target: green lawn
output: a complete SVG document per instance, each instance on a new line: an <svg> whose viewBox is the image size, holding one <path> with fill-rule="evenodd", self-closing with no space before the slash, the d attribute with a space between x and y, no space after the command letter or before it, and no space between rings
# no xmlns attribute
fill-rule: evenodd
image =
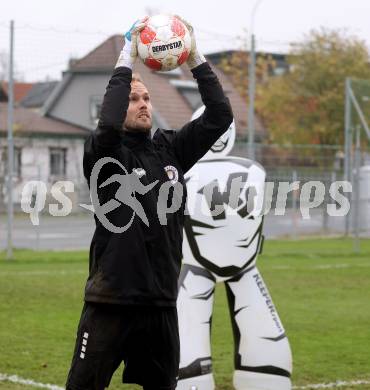
<svg viewBox="0 0 370 390"><path fill-rule="evenodd" d="M311 239L296 241L270 241L265 244L264 253L259 260L258 265L265 280L284 324L293 350L294 366L293 381L295 385L361 379L370 380L370 241L362 241L362 251L360 255L352 254L352 241L341 239ZM39 382L63 386L73 350L75 332L81 309L84 284L87 273L87 252L46 252L17 251L13 262L4 261L4 253L0 254L0 373L13 374ZM224 289L221 284L216 292L215 313L213 321L213 341L214 367L218 389L231 390L232 360L232 337ZM135 387L120 385L121 368L114 376L110 389L132 389ZM23 390L28 386L0 382L0 389ZM355 387L341 387L341 389L370 389L366 384Z"/></svg>

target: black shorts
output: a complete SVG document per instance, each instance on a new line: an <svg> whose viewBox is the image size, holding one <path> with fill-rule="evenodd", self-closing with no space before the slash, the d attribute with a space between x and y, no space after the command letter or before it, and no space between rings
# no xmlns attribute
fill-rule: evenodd
<svg viewBox="0 0 370 390"><path fill-rule="evenodd" d="M179 366L179 341L177 312L176 307L164 307L122 306L105 304L85 303L79 325L73 359L66 386L66 390L101 390L108 387L113 374L123 360L125 366L122 378L123 383L134 383L144 386L144 389L157 390L171 390L176 388Z"/></svg>

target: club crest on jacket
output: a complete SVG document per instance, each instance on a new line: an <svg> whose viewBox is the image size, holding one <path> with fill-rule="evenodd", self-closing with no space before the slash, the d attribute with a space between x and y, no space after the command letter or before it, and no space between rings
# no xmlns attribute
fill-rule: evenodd
<svg viewBox="0 0 370 390"><path fill-rule="evenodd" d="M164 168L164 169L166 172L168 177L172 184L175 184L177 181L178 183L179 174L178 176L178 171L175 166L169 165Z"/></svg>

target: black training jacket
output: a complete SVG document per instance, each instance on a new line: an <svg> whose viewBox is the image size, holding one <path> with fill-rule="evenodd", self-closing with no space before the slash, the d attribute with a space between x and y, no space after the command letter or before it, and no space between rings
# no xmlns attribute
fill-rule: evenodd
<svg viewBox="0 0 370 390"><path fill-rule="evenodd" d="M144 305L175 306L178 292L177 282L181 264L184 214L186 195L185 185L180 208L175 212L167 215L167 225L162 225L157 215L157 206L159 190L163 183L169 183L168 169L172 180L184 184L184 175L208 150L221 135L227 130L232 121L232 110L219 82L208 63L203 63L191 71L197 81L202 99L206 107L202 116L186 124L178 131L157 129L152 139L144 133L131 133L121 130L129 102L130 85L132 74L130 69L123 67L115 69L105 93L98 127L85 142L83 166L85 176L92 192L90 178L95 163L103 157L109 157L110 161L102 166L97 181L99 204L103 205L113 199L117 198L118 189L127 188L114 181L120 175L137 174L142 185L146 186L158 180L157 184L145 194L135 193L135 197L141 204L149 223L148 227L131 207L122 203L104 216L116 227L123 227L132 222L128 229L120 233L112 233L99 219L95 208L96 229L91 243L89 259L89 275L85 290L85 300L89 302L98 302L127 305ZM169 201L169 206L176 194L171 187ZM112 177L112 181L101 185Z"/></svg>

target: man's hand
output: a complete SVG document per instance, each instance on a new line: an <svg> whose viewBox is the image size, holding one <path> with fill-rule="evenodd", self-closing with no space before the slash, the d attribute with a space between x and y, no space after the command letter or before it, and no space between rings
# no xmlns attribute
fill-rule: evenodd
<svg viewBox="0 0 370 390"><path fill-rule="evenodd" d="M188 29L191 37L191 48L187 62L188 65L190 69L192 69L207 61L206 60L205 57L201 54L197 48L194 32L194 29L192 25L188 22L176 14L175 17L176 17L181 20Z"/></svg>
<svg viewBox="0 0 370 390"><path fill-rule="evenodd" d="M138 54L137 49L137 39L140 32L144 29L146 20L149 18L145 16L145 18L141 20L137 20L132 26L129 31L124 34L124 45L117 62L115 67L125 66L132 69L134 63L136 59Z"/></svg>

